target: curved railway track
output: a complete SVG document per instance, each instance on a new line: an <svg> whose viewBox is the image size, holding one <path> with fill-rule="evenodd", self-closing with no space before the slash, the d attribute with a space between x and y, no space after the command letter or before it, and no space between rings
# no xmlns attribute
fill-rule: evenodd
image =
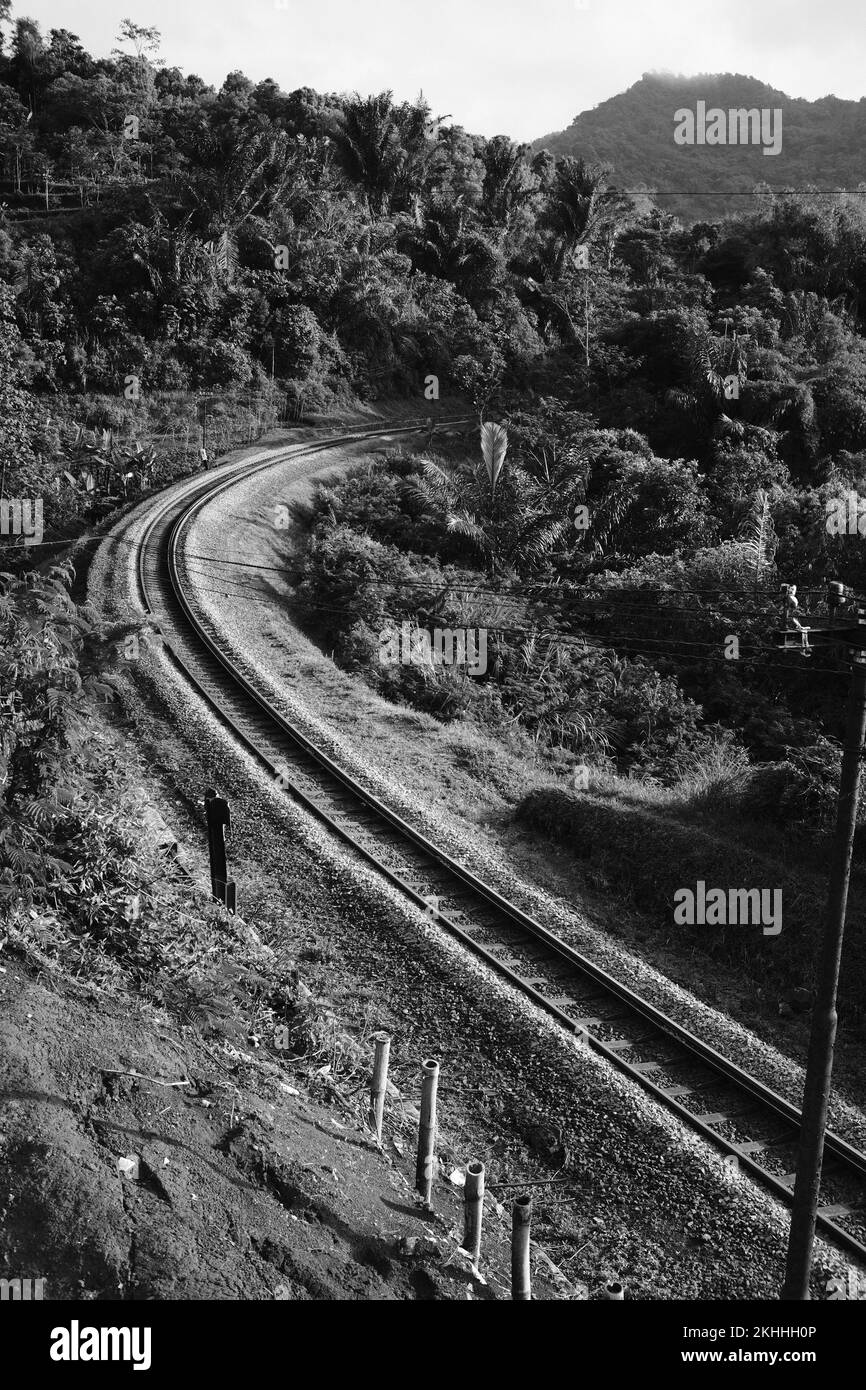
<svg viewBox="0 0 866 1390"><path fill-rule="evenodd" d="M314 815L419 908L572 1033L578 1043L593 1049L716 1147L735 1171L742 1168L787 1204L791 1200L800 1112L790 1103L582 955L419 832L361 784L272 705L273 695L235 653L228 651L210 621L197 610L194 587L184 565L183 538L203 507L242 478L290 458L304 459L350 441L418 430L417 425L348 435L274 454L213 477L200 478L158 503L139 545L138 578L144 608L152 615L185 678L246 749L270 772L276 784ZM827 1133L818 1226L823 1234L862 1258L866 1258L866 1156L834 1133Z"/></svg>

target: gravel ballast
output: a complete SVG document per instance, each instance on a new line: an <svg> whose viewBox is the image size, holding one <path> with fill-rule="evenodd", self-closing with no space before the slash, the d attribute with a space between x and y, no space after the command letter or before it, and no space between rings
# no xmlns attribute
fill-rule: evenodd
<svg viewBox="0 0 866 1390"><path fill-rule="evenodd" d="M330 950L326 978L347 1024L388 1027L395 1035L396 1074L410 1078L420 1055L438 1055L443 1066L443 1143L466 1147L456 1158L485 1157L494 1176L559 1175L564 1185L539 1206L538 1235L566 1270L575 1297L610 1276L624 1280L632 1297L775 1298L781 1279L788 1216L779 1204L745 1178L731 1182L719 1154L597 1056L575 1046L565 1032L417 910L375 872L284 795L187 690L167 657L150 655L125 683L124 700L144 736L179 750L175 761L164 756L160 781L193 799L209 775L231 787L239 893L273 891L296 922L283 945L302 951L310 937ZM380 797L532 914L709 1042L796 1100L800 1086L799 1067L599 932L585 916L510 864L484 821L497 815L496 787L446 771L438 797L430 796L443 736L432 720L394 709L334 666L290 621L285 576L287 533L274 525L275 506L309 495L313 476L334 471L375 446L359 443L307 461L292 459L234 487L205 509L187 536L187 565L196 578L198 602L228 644L268 685L279 707ZM114 619L134 610L134 545L147 511L145 504L120 525L121 546L105 546L92 566L90 599ZM864 1133L859 1112L843 1104L840 1114L851 1137ZM845 1265L821 1242L817 1266L822 1273ZM425 777L413 779L411 769L421 763ZM424 795L413 795L414 780L424 783Z"/></svg>

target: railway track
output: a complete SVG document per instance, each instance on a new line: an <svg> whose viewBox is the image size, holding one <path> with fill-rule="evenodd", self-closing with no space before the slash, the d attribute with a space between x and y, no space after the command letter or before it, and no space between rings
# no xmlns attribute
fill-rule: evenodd
<svg viewBox="0 0 866 1390"><path fill-rule="evenodd" d="M273 706L273 696L236 653L227 649L209 620L197 609L194 586L184 564L184 539L195 518L209 502L240 479L289 457L303 460L351 440L405 433L417 426L348 435L269 456L213 477L199 478L158 504L141 540L138 563L140 595L187 680L281 788L314 815L419 908L570 1031L581 1046L589 1046L711 1143L733 1176L743 1169L788 1205L791 1199L800 1113L797 1108L568 945L418 831L360 783ZM866 1259L866 1156L834 1133L827 1133L818 1224L820 1231L857 1256Z"/></svg>

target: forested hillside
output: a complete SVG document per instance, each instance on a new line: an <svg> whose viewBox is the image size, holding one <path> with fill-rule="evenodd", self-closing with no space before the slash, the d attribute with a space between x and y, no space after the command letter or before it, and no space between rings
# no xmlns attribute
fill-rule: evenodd
<svg viewBox="0 0 866 1390"><path fill-rule="evenodd" d="M648 189L663 209L690 222L754 211L756 190L853 190L866 186L866 98L856 102L829 95L813 102L787 95L754 78L740 74L702 74L688 77L649 72L625 91L576 116L566 130L541 137L532 146L562 156L576 156L610 163L621 186L630 190ZM766 156L760 144L678 145L674 139L676 111L683 108L695 112L700 101L708 109L781 111L779 149Z"/></svg>
<svg viewBox="0 0 866 1390"><path fill-rule="evenodd" d="M768 195L751 215L686 228L664 211L621 195L611 170L582 157L560 157L437 122L424 102L397 104L390 95L332 95L229 75L218 91L158 60L158 34L125 21L113 58L94 59L70 32L16 18L0 61L0 459L3 499L40 500L47 535L75 536L102 507L196 467L202 406L224 421L246 410L250 429L358 400L413 399L425 417L456 396L510 432L502 473L489 475L473 450L432 447L408 461L383 460L349 480L312 509L298 604L339 660L365 671L381 689L447 717L466 716L526 740L566 773L578 761L665 786L694 775L732 780L742 801L787 823L823 824L832 801L844 684L840 662L773 651L770 632L783 621L779 584L799 583L803 612L823 614L826 577L866 588L862 538L824 524L839 498L866 486L866 212L859 196ZM375 664L383 622L472 621L490 629L491 659L485 678ZM22 687L3 715L5 760L57 743L67 708L44 675ZM30 593L9 577L2 598L7 674L36 658L30 608L57 625L67 667L77 659L58 591ZM3 792L42 836L57 781L53 752ZM34 554L13 533L6 554L16 571Z"/></svg>

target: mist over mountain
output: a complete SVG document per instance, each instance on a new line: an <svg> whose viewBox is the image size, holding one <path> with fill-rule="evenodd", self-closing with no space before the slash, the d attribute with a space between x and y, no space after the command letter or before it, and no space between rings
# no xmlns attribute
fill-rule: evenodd
<svg viewBox="0 0 866 1390"><path fill-rule="evenodd" d="M754 189L759 185L775 188L853 189L866 185L866 97L854 102L829 95L813 102L793 97L742 74L702 74L690 77L648 73L626 91L577 116L566 130L544 136L532 144L534 149L612 164L615 182L624 188L655 190L659 205L689 221L718 218L726 213L751 210L755 206ZM727 112L744 108L781 112L782 145L777 155L765 155L762 144L675 144L676 112L683 107L696 113L699 103Z"/></svg>

